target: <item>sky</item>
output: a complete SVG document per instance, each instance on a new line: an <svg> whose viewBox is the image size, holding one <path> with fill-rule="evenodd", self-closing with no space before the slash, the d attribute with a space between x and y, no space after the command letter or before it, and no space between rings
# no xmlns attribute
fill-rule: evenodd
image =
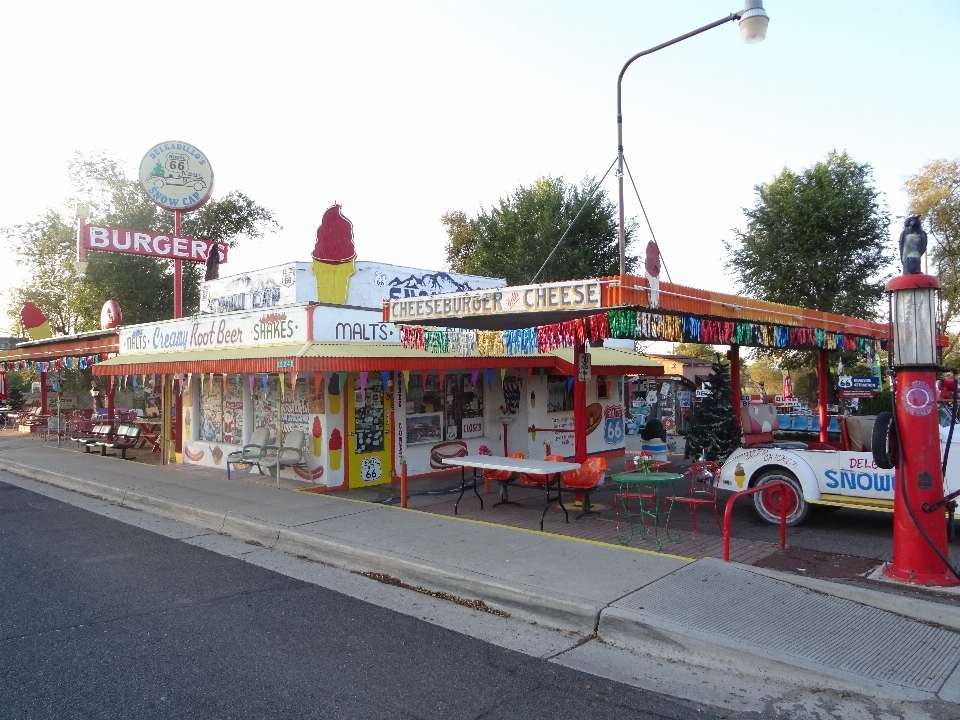
<svg viewBox="0 0 960 720"><path fill-rule="evenodd" d="M0 228L12 229L55 207L72 216L68 163L78 154L107 153L135 172L145 152L160 141L179 140L198 146L210 159L215 175L214 198L239 189L274 212L282 231L232 250L223 275L309 258L323 211L337 201L354 226L358 259L433 269L445 268L443 212L460 210L472 215L547 174L574 182L603 175L616 157L616 80L628 57L742 9L741 0L418 2L51 2L26 2L0 2ZM838 149L873 167L875 185L892 212L891 243L896 243L907 207L902 182L932 159L960 157L960 48L960 2L927 0L765 0L771 20L765 42L745 46L733 21L633 62L623 80L624 153L673 282L729 293L736 289L724 271L725 245L745 223L743 209L755 203L754 187L788 168L800 172ZM0 294L22 282L14 230L0 239ZM628 181L624 211L641 221L636 253L651 239ZM612 172L602 186L615 202L617 184Z"/></svg>

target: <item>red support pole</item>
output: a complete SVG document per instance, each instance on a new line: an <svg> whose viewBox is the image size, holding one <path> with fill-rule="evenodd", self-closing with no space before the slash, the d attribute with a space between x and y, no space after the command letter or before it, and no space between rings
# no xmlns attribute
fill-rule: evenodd
<svg viewBox="0 0 960 720"><path fill-rule="evenodd" d="M823 443L828 443L827 395L829 371L827 360L827 351L822 348L818 350L818 391L819 397L818 404L819 408L818 412L819 416L820 431L819 440Z"/></svg>
<svg viewBox="0 0 960 720"><path fill-rule="evenodd" d="M182 259L174 259L174 318L178 319L183 317L182 306ZM174 211L175 227L175 236L180 238L181 232L181 214L179 210Z"/></svg>
<svg viewBox="0 0 960 720"><path fill-rule="evenodd" d="M171 376L171 387L173 402L173 429L174 451L177 454L182 454L183 450L183 410L182 403L183 399L182 388L182 383L177 381L176 376Z"/></svg>
<svg viewBox="0 0 960 720"><path fill-rule="evenodd" d="M408 497L407 490L407 465L405 462L401 464L401 477L400 484L401 506L403 508L407 508L407 501Z"/></svg>
<svg viewBox="0 0 960 720"><path fill-rule="evenodd" d="M739 345L732 344L727 354L730 364L730 377L734 415L734 422L739 431L741 426L740 411L742 401L739 354Z"/></svg>
<svg viewBox="0 0 960 720"><path fill-rule="evenodd" d="M578 371L581 356L585 351L585 344L576 338L574 344L573 362L574 368L573 384L574 396L574 424L575 454L574 461L582 464L587 458L587 446L586 433L587 425L586 402L586 384L580 381Z"/></svg>
<svg viewBox="0 0 960 720"><path fill-rule="evenodd" d="M41 404L41 414L46 415L48 411L47 391L46 380L46 372L40 371L41 398L40 396Z"/></svg>
<svg viewBox="0 0 960 720"><path fill-rule="evenodd" d="M115 405L114 376L107 376L106 408L107 412L107 418L111 421L115 418ZM96 412L96 407L93 411Z"/></svg>

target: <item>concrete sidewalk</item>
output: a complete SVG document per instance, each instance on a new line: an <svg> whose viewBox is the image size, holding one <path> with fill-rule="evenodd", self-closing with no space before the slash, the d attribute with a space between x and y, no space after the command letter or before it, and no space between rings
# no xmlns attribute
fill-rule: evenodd
<svg viewBox="0 0 960 720"><path fill-rule="evenodd" d="M801 669L826 687L839 687L893 699L960 701L960 607L709 559L694 561L683 557L347 499L333 495L300 493L183 466L160 467L79 453L9 434L0 436L0 467L8 472L129 507L192 524L269 548L353 570L386 574L405 583L482 601L517 617L601 640L633 651L686 662L694 659L706 666L784 676Z"/></svg>

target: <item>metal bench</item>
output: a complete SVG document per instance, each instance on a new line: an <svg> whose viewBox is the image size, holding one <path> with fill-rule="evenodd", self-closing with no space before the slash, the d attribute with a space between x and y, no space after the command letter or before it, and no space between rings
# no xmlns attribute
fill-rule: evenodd
<svg viewBox="0 0 960 720"><path fill-rule="evenodd" d="M126 459L126 451L135 447L140 440L141 428L133 425L122 425L118 427L115 435L112 439L95 442L101 451L101 456L107 456L107 448L111 449L120 450L122 459ZM117 454L112 452L111 457Z"/></svg>
<svg viewBox="0 0 960 720"><path fill-rule="evenodd" d="M78 442L78 450L81 445L85 453L89 453L91 447L95 446L99 442L111 439L115 434L112 424L106 423L95 425L91 433L71 437L71 441Z"/></svg>

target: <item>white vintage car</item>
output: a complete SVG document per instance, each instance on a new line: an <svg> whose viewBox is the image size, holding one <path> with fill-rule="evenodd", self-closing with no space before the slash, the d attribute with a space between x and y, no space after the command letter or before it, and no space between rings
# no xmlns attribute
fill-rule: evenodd
<svg viewBox="0 0 960 720"><path fill-rule="evenodd" d="M891 512L893 507L895 471L877 466L871 446L875 416L847 417L842 449L819 443L777 442L771 433L779 427L776 412L772 405L749 405L741 413L747 447L738 448L722 465L719 489L736 492L774 481L782 481L794 488L794 493L755 493L751 496L757 514L768 523L780 524L780 502L787 502L787 525L796 525L805 519L812 504ZM960 489L960 427L956 427L945 480L944 494ZM947 409L945 417L941 412L941 448L945 448L951 415Z"/></svg>

